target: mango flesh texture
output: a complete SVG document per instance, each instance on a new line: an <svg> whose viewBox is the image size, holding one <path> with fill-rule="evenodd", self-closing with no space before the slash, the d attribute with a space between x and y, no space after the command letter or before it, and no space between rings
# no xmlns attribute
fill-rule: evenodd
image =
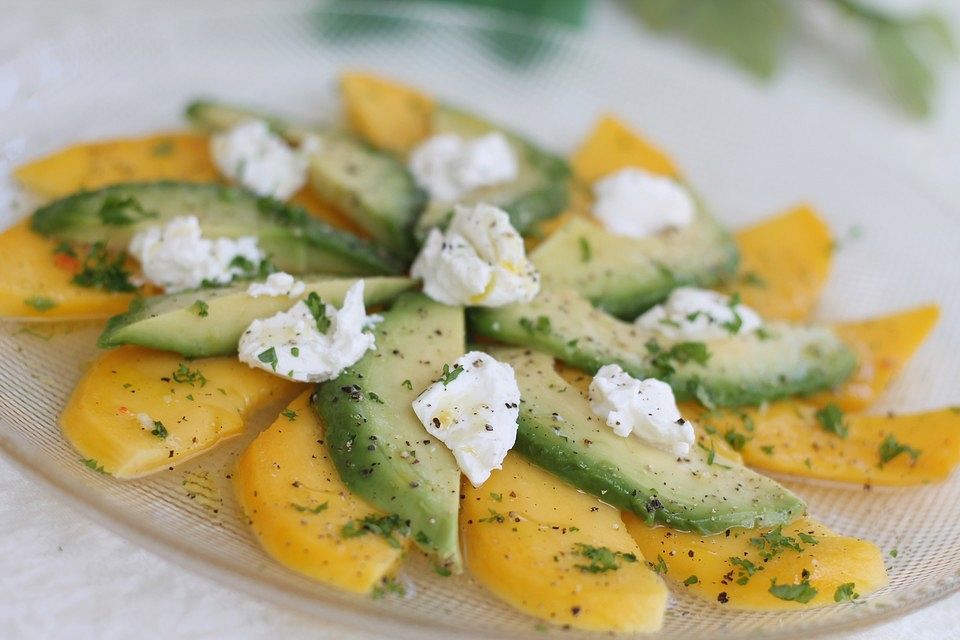
<svg viewBox="0 0 960 640"><path fill-rule="evenodd" d="M134 298L135 294L110 292L75 285L70 282L80 266L77 259L53 253L58 243L33 232L28 219L0 233L0 254L4 260L4 267L0 273L0 317L22 320L52 320L100 318L123 312Z"/></svg>
<svg viewBox="0 0 960 640"><path fill-rule="evenodd" d="M475 579L504 601L520 610L550 623L592 630L635 632L656 631L661 627L667 599L667 590L661 579L648 568L615 509L533 465L514 453L509 453L500 471L495 471L479 489L464 481L460 521L461 536L467 568ZM598 573L585 572L574 565L589 565L590 561L576 553L577 544L605 547L612 551L634 554L636 561L618 560L619 569Z"/></svg>
<svg viewBox="0 0 960 640"><path fill-rule="evenodd" d="M649 172L674 178L678 178L680 174L672 159L657 147L635 133L624 123L611 115L605 115L599 120L586 140L570 159L575 175L585 183L591 183L605 176L627 167L638 167Z"/></svg>
<svg viewBox="0 0 960 640"><path fill-rule="evenodd" d="M434 102L431 97L414 89L384 78L362 72L349 72L341 75L341 88L346 117L351 127L364 139L375 147L404 155L431 133Z"/></svg>
<svg viewBox="0 0 960 640"><path fill-rule="evenodd" d="M736 242L740 252L740 264L739 275L725 287L727 293L739 293L743 302L769 320L805 321L815 306L830 271L832 244L829 228L815 210L806 204L798 206L736 233Z"/></svg>
<svg viewBox="0 0 960 640"><path fill-rule="evenodd" d="M248 416L268 403L288 397L301 386L284 379L250 367L234 358L211 358L188 361L176 354L133 347L121 347L105 353L93 362L75 388L60 420L65 437L80 453L82 458L92 460L107 473L122 479L136 478L172 467L205 452L223 440L241 433ZM140 423L138 414L146 414L150 420L162 423L168 435L160 437ZM190 381L177 382L184 375L174 376L181 365L201 374Z"/></svg>
<svg viewBox="0 0 960 640"><path fill-rule="evenodd" d="M348 491L329 456L325 442L325 427L310 405L311 391L305 391L293 401L277 420L251 443L239 459L234 478L234 485L238 499L260 544L269 555L284 566L318 581L355 593L368 593L398 567L409 541L405 539L392 546L385 538L374 535L345 538L341 533L344 526L355 520L385 515Z"/></svg>
<svg viewBox="0 0 960 640"><path fill-rule="evenodd" d="M624 514L624 522L647 560L655 563L662 560L667 568L665 577L678 589L730 609L761 611L793 610L833 604L837 587L852 582L861 598L888 584L881 550L867 541L835 534L823 525L806 516L782 527L782 535L792 537L802 550L785 549L768 561L762 560L760 547L750 542L771 529L730 529L729 535L721 534L707 537L663 528L651 528L631 514ZM775 579L778 585L800 584L805 576L808 571L807 581L818 593L807 603L779 599L770 593L771 581ZM745 560L760 568L742 585L744 572L731 562L731 557ZM799 533L815 537L816 544L801 541Z"/></svg>

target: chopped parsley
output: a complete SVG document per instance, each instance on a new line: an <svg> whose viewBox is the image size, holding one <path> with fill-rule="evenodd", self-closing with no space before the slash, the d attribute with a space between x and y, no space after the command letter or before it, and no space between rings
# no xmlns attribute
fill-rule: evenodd
<svg viewBox="0 0 960 640"><path fill-rule="evenodd" d="M445 387L457 378L464 370L464 369L461 365L457 364L451 370L448 364L444 364L441 375L441 377L437 380Z"/></svg>
<svg viewBox="0 0 960 640"><path fill-rule="evenodd" d="M889 462L900 455L906 453L915 461L922 452L905 444L899 443L896 439L893 434L889 434L879 446L879 466L882 467L885 463Z"/></svg>
<svg viewBox="0 0 960 640"><path fill-rule="evenodd" d="M374 392L371 391L366 394L369 399L375 402L380 404L384 404L384 402L379 396L379 395Z"/></svg>
<svg viewBox="0 0 960 640"><path fill-rule="evenodd" d="M90 469L100 474L109 475L105 470L103 466L99 464L97 460L92 458L87 459L81 459L80 462L85 466Z"/></svg>
<svg viewBox="0 0 960 640"><path fill-rule="evenodd" d="M709 360L710 354L706 344L702 342L680 342L673 345L668 349L664 349L654 338L645 343L646 350L651 357L651 364L653 376L659 379L669 378L675 371L674 363L681 364L692 362L703 365Z"/></svg>
<svg viewBox="0 0 960 640"><path fill-rule="evenodd" d="M290 506L298 512L303 513L307 513L316 515L326 510L329 506L328 501L320 504L313 507L308 507L294 503L291 503Z"/></svg>
<svg viewBox="0 0 960 640"><path fill-rule="evenodd" d="M815 417L818 422L825 431L832 433L842 438L847 438L849 431L848 425L844 422L844 415L842 410L836 403L830 403L815 412Z"/></svg>
<svg viewBox="0 0 960 640"><path fill-rule="evenodd" d="M326 305L316 292L311 292L304 301L310 312L316 322L317 329L321 334L325 334L331 325L331 321L327 314Z"/></svg>
<svg viewBox="0 0 960 640"><path fill-rule="evenodd" d="M648 566L658 575L664 575L668 572L668 568L662 556L659 553L657 556L657 563L647 562Z"/></svg>
<svg viewBox="0 0 960 640"><path fill-rule="evenodd" d="M289 421L293 421L297 418L298 414L297 412L289 408L287 408L280 412L280 416L286 417Z"/></svg>
<svg viewBox="0 0 960 640"><path fill-rule="evenodd" d="M855 591L855 583L849 582L850 583L845 583L838 586L834 594L834 602L851 602L860 597L860 594Z"/></svg>
<svg viewBox="0 0 960 640"><path fill-rule="evenodd" d="M167 430L161 421L153 421L154 428L151 432L151 434L158 438L162 440L166 439L169 435Z"/></svg>
<svg viewBox="0 0 960 640"><path fill-rule="evenodd" d="M275 348L272 347L260 353L257 357L259 361L270 365L275 372L278 364L278 359Z"/></svg>
<svg viewBox="0 0 960 640"><path fill-rule="evenodd" d="M893 550L892 548L889 552L890 557L895 558L897 557L899 552L898 551L895 547Z"/></svg>
<svg viewBox="0 0 960 640"><path fill-rule="evenodd" d="M140 202L133 196L121 196L114 194L110 194L104 200L98 212L99 219L106 225L121 226L131 225L146 219L158 217L158 213L146 210Z"/></svg>
<svg viewBox="0 0 960 640"><path fill-rule="evenodd" d="M80 271L72 278L72 283L87 288L95 288L110 292L132 292L137 290L130 280L130 272L124 267L127 257L125 252L119 253L115 258L111 259L108 253L104 242L98 242L92 245L88 253L82 261Z"/></svg>
<svg viewBox="0 0 960 640"><path fill-rule="evenodd" d="M189 309L198 316L203 318L208 316L208 312L209 306L205 301L198 299L193 303Z"/></svg>
<svg viewBox="0 0 960 640"><path fill-rule="evenodd" d="M761 451L766 454L766 455L771 456L774 454L775 448L773 445L765 445L760 447Z"/></svg>
<svg viewBox="0 0 960 640"><path fill-rule="evenodd" d="M452 571L448 567L441 565L436 565L432 568L434 568L435 573L443 577L448 577L452 575Z"/></svg>
<svg viewBox="0 0 960 640"><path fill-rule="evenodd" d="M24 300L23 303L29 306L40 312L44 312L56 307L57 303L50 298L42 296L33 296Z"/></svg>
<svg viewBox="0 0 960 640"><path fill-rule="evenodd" d="M740 293L734 293L730 298L728 302L728 306L733 316L732 320L722 323L722 325L730 334L737 334L743 326L743 319L737 311L737 306L741 304Z"/></svg>
<svg viewBox="0 0 960 640"><path fill-rule="evenodd" d="M401 386L403 386L409 390L412 390L412 383L409 379L405 379L401 384Z"/></svg>
<svg viewBox="0 0 960 640"><path fill-rule="evenodd" d="M581 236L578 241L580 250L581 262L589 262L592 258L592 253L591 246L589 242L585 237Z"/></svg>
<svg viewBox="0 0 960 640"><path fill-rule="evenodd" d="M502 502L502 497L503 499L502 493L500 493L490 492L490 498L496 501L497 502Z"/></svg>
<svg viewBox="0 0 960 640"><path fill-rule="evenodd" d="M300 351L299 347L291 347L290 352L292 357L299 357L300 353Z"/></svg>
<svg viewBox="0 0 960 640"><path fill-rule="evenodd" d="M585 573L602 573L619 570L621 561L631 563L637 562L636 554L613 551L606 547L598 547L581 543L577 543L574 548L573 554L589 559L589 564L577 564L573 566Z"/></svg>
<svg viewBox="0 0 960 640"><path fill-rule="evenodd" d="M819 540L813 536L809 534L800 531L797 535L800 540L805 543L810 545L814 545L819 544Z"/></svg>
<svg viewBox="0 0 960 640"><path fill-rule="evenodd" d="M724 439L729 445L733 449L738 452L743 450L748 438L743 434L736 431L735 429L731 428L724 433Z"/></svg>
<svg viewBox="0 0 960 640"><path fill-rule="evenodd" d="M682 582L686 586L690 586L698 583L699 581L698 577L695 575L691 575Z"/></svg>
<svg viewBox="0 0 960 640"><path fill-rule="evenodd" d="M192 370L185 364L181 363L176 371L174 371L171 377L174 382L182 384L188 384L191 386L198 384L202 387L206 385L207 380L199 369Z"/></svg>
<svg viewBox="0 0 960 640"><path fill-rule="evenodd" d="M777 598L782 600L799 602L804 604L810 602L818 593L817 589L813 587L809 584L808 578L804 578L802 582L798 584L790 584L780 585L776 584L776 579L771 579L771 585L768 591Z"/></svg>
<svg viewBox="0 0 960 640"><path fill-rule="evenodd" d="M382 599L388 595L393 594L403 598L406 594L406 589L400 582L392 578L383 578L381 585L375 586L370 594L373 599Z"/></svg>
<svg viewBox="0 0 960 640"><path fill-rule="evenodd" d="M493 509L488 508L488 512L491 514L489 517L477 519L479 523L496 523L500 524L506 521L506 516L499 513Z"/></svg>
<svg viewBox="0 0 960 640"><path fill-rule="evenodd" d="M551 330L551 322L549 317L545 316L540 316L534 321L526 317L520 317L519 322L520 326L526 330L528 334L533 335L538 333L543 334L549 334Z"/></svg>
<svg viewBox="0 0 960 640"><path fill-rule="evenodd" d="M790 536L783 535L782 530L782 524L765 533L758 537L751 538L749 542L760 550L760 555L763 560L769 560L788 549L794 550L799 553L802 549L796 539Z"/></svg>
<svg viewBox="0 0 960 640"><path fill-rule="evenodd" d="M707 456L706 461L708 466L712 466L714 463L716 454L716 450L711 441L711 447L708 449L705 445L698 441L697 444L698 447L707 452Z"/></svg>
<svg viewBox="0 0 960 640"><path fill-rule="evenodd" d="M758 571L763 570L763 566L758 566L745 558L731 557L729 559L730 563L738 569L738 576L736 582L737 584L742 586L747 584L752 576Z"/></svg>
<svg viewBox="0 0 960 640"><path fill-rule="evenodd" d="M395 536L405 537L410 533L409 523L403 520L396 514L382 516L369 515L363 518L349 522L341 528L341 535L345 538L354 538L369 534L378 535L384 538L393 548L400 548L400 543Z"/></svg>
<svg viewBox="0 0 960 640"><path fill-rule="evenodd" d="M746 285L750 286L763 288L767 286L767 281L754 271L750 271L742 274L741 278L741 282Z"/></svg>

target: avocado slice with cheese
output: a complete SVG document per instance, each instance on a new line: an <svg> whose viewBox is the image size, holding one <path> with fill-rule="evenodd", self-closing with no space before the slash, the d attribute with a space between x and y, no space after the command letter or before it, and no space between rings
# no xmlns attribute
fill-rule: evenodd
<svg viewBox="0 0 960 640"><path fill-rule="evenodd" d="M737 464L730 464L697 448L683 458L653 447L634 437L621 437L592 412L587 398L554 370L554 359L550 355L517 348L494 348L490 354L514 367L523 400L515 449L530 461L614 506L637 515L649 525L658 524L706 535L719 533L733 527L773 526L788 522L804 513L805 505L799 498L773 480Z"/></svg>
<svg viewBox="0 0 960 640"><path fill-rule="evenodd" d="M129 344L176 352L188 357L199 357L235 354L241 335L253 321L286 310L314 291L326 303L340 306L346 293L358 279L351 278L315 277L305 280L305 291L297 297L261 295L255 298L247 293L250 282L243 282L223 288L203 289L137 299L126 313L110 318L98 341L98 347L109 348ZM402 277L372 277L364 279L364 302L367 307L385 303L414 285L414 280Z"/></svg>
<svg viewBox="0 0 960 640"><path fill-rule="evenodd" d="M470 310L471 327L476 334L509 344L537 349L593 374L605 364L615 363L636 378L656 377L670 384L678 400L696 399L708 406L729 406L756 405L766 401L828 389L846 380L856 368L856 356L829 327L794 325L780 322L767 324L762 331L703 342L672 342L655 333L622 321L596 308L575 291L544 291L531 303Z"/></svg>
<svg viewBox="0 0 960 640"><path fill-rule="evenodd" d="M452 569L459 571L462 564L458 538L460 471L450 450L426 431L414 412L411 403L426 388L436 380L443 368L465 352L465 328L462 308L441 305L420 294L408 293L400 296L375 329L376 348L334 380L318 385L313 406L327 426L327 443L341 478L351 491L380 509L399 516L419 546Z"/></svg>

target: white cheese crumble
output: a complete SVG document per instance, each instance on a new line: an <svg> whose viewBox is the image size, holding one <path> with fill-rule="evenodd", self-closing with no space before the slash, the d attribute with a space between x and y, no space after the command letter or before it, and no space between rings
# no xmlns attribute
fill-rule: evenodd
<svg viewBox="0 0 960 640"><path fill-rule="evenodd" d="M474 351L461 356L452 367L447 368L444 376L421 393L412 403L413 409L427 431L446 445L452 452L460 468L474 486L479 487L488 479L493 469L500 469L507 453L515 444L518 424L520 393L513 368L482 352Z"/></svg>
<svg viewBox="0 0 960 640"><path fill-rule="evenodd" d="M306 184L310 154L316 151L319 146L319 141L309 136L299 149L292 148L279 136L271 132L267 123L260 120L250 120L237 125L226 131L212 136L210 145L214 162L223 175L260 195L286 200Z"/></svg>
<svg viewBox="0 0 960 640"><path fill-rule="evenodd" d="M286 311L280 312L271 317L253 321L240 338L238 349L240 360L252 367L259 368L291 380L314 383L333 379L346 368L354 364L370 349L375 349L375 337L367 330L377 319L366 315L363 294L364 281L358 280L346 293L342 307L338 311L333 305L317 303L320 317L315 316L308 303L312 298L299 301Z"/></svg>
<svg viewBox="0 0 960 640"><path fill-rule="evenodd" d="M142 230L135 234L129 245L129 253L139 261L144 277L150 282L171 293L200 287L205 281L218 284L228 284L234 277L248 274L249 265L258 266L265 257L258 247L256 237L224 238L204 239L197 216L180 216L172 219L163 226L153 226Z"/></svg>
<svg viewBox="0 0 960 640"><path fill-rule="evenodd" d="M633 434L651 445L682 457L688 456L696 439L692 423L683 419L677 407L672 390L668 384L654 378L638 380L626 373L618 365L610 364L602 367L593 378L589 388L589 400L594 414L604 420L619 436L626 437Z"/></svg>
<svg viewBox="0 0 960 640"><path fill-rule="evenodd" d="M654 174L638 168L628 167L598 180L593 186L595 201L592 211L606 229L616 234L638 238L658 233L670 228L681 228L691 224L695 215L695 203L686 189L670 178Z"/></svg>
<svg viewBox="0 0 960 640"><path fill-rule="evenodd" d="M495 307L517 302L529 302L540 292L540 274L527 258L522 238L512 226L506 213L497 207L485 204L472 206L457 206L453 217L446 231L432 229L411 270L412 277L423 279L423 292L442 304Z"/></svg>
<svg viewBox="0 0 960 640"><path fill-rule="evenodd" d="M454 202L464 195L482 187L505 183L516 179L519 169L516 154L503 134L495 132L480 137L468 140L454 134L438 134L427 139L411 152L409 167L417 183L428 192L432 199L445 202Z"/></svg>
<svg viewBox="0 0 960 640"><path fill-rule="evenodd" d="M303 294L305 290L305 284L286 272L278 272L269 275L265 281L252 283L248 287L246 292L250 297L271 296L277 297L280 296L297 297Z"/></svg>
<svg viewBox="0 0 960 640"><path fill-rule="evenodd" d="M713 291L691 287L679 287L673 291L665 302L652 308L636 319L635 326L654 331L670 339L689 339L694 338L703 340L720 339L734 335L752 333L764 325L761 316L753 309L723 294Z"/></svg>

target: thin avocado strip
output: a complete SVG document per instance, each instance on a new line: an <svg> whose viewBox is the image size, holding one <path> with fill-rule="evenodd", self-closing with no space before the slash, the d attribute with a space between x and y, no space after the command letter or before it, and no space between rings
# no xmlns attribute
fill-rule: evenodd
<svg viewBox="0 0 960 640"><path fill-rule="evenodd" d="M101 348L111 348L126 344L131 344L176 352L188 357L236 354L238 342L244 330L256 319L268 317L290 308L297 301L315 291L324 302L340 306L348 289L356 282L356 278L315 278L307 280L304 294L295 298L284 296L251 296L246 293L249 281L223 288L207 289L136 299L126 313L111 318L97 342ZM402 277L373 277L364 279L364 302L368 307L386 302L413 286L414 280Z"/></svg>
<svg viewBox="0 0 960 640"><path fill-rule="evenodd" d="M555 372L551 355L514 348L494 348L490 354L514 367L522 398L516 450L530 461L557 475L582 490L602 498L605 502L635 514L649 525L661 524L684 531L712 534L734 527L771 526L788 522L806 511L803 502L781 485L740 465L728 465L699 449L694 449L688 458L679 459L671 453L651 447L635 437L620 437L591 411L587 398Z"/></svg>
<svg viewBox="0 0 960 640"><path fill-rule="evenodd" d="M452 454L441 442L430 436L413 412L411 402L439 376L444 364L450 364L465 352L465 330L462 308L440 305L421 294L407 293L398 299L375 330L376 348L334 380L318 385L313 405L328 428L327 438L332 458L344 482L352 491L380 509L397 515L407 524L415 543L458 572L462 564L458 539L458 521L460 472Z"/></svg>
<svg viewBox="0 0 960 640"><path fill-rule="evenodd" d="M432 134L452 133L468 139L494 132L503 133L518 159L518 177L511 182L479 189L459 199L461 204L488 203L504 209L509 215L513 226L522 234L532 231L538 222L557 216L567 205L570 170L565 160L544 150L530 141L512 132L503 129L477 116L450 106L438 106L433 113ZM422 238L432 227L445 225L452 210L451 203L431 202L417 223L417 235Z"/></svg>
<svg viewBox="0 0 960 640"><path fill-rule="evenodd" d="M531 261L538 267L544 289L571 289L586 297L596 306L617 317L631 319L666 298L673 289L679 286L711 287L734 274L740 259L733 237L701 205L693 222L688 226L641 238L633 238L608 232L596 222L580 217L573 218L539 245L530 255Z"/></svg>
<svg viewBox="0 0 960 640"><path fill-rule="evenodd" d="M206 238L256 236L260 247L278 269L294 274L323 273L334 275L380 275L398 273L404 268L397 260L378 247L312 217L305 210L268 198L259 197L243 189L224 185L166 181L122 184L88 192L80 192L38 208L31 220L32 229L42 235L79 243L105 242L114 251L126 250L134 234L146 227L162 224L177 216L196 216Z"/></svg>
<svg viewBox="0 0 960 640"><path fill-rule="evenodd" d="M847 379L856 368L856 356L830 328L769 322L760 333L737 335L706 342L673 343L658 335L617 319L593 307L588 301L572 291L543 291L532 303L470 310L471 327L476 334L510 344L537 349L593 374L605 364L616 363L636 378L656 377L670 384L679 400L696 399L708 406L730 406L756 405L766 401L831 388Z"/></svg>
<svg viewBox="0 0 960 640"><path fill-rule="evenodd" d="M243 108L205 101L196 101L187 106L187 117L196 125L210 131L219 131L251 119L263 119L278 134L293 142L301 142L308 134L319 140L319 150L310 158L310 184L321 198L335 205L354 221L368 231L378 241L403 259L411 258L415 250L412 235L414 222L426 203L426 195L416 184L405 166L390 154L376 150L357 138L333 129L311 129L294 124L280 118Z"/></svg>

